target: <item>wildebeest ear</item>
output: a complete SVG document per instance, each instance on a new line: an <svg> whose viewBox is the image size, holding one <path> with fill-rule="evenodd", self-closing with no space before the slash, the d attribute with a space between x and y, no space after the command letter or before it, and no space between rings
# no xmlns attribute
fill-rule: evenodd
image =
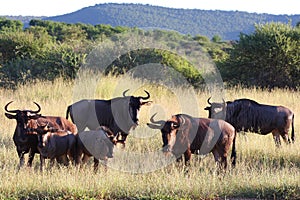
<svg viewBox="0 0 300 200"><path fill-rule="evenodd" d="M5 116L10 119L16 119L16 115L8 114L10 113L5 113Z"/></svg>
<svg viewBox="0 0 300 200"><path fill-rule="evenodd" d="M144 105L148 106L152 104L153 101L148 101L144 102L140 102L142 103L139 105Z"/></svg>
<svg viewBox="0 0 300 200"><path fill-rule="evenodd" d="M29 116L29 119L37 119L41 117L41 115L40 114L37 114Z"/></svg>
<svg viewBox="0 0 300 200"><path fill-rule="evenodd" d="M161 130L163 126L163 124L157 124L159 125L155 124L147 123L147 126L152 129L157 129Z"/></svg>
<svg viewBox="0 0 300 200"><path fill-rule="evenodd" d="M204 110L210 110L211 107L205 107Z"/></svg>

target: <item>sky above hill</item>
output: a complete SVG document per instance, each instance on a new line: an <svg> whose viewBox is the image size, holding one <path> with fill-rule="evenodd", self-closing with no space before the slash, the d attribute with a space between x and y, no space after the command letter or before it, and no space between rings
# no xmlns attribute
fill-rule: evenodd
<svg viewBox="0 0 300 200"><path fill-rule="evenodd" d="M25 16L53 16L65 14L79 10L79 9L97 4L108 3L136 3L154 5L175 8L197 9L210 10L242 11L254 13L281 14L300 14L299 4L299 0L159 0L161 1L153 0L38 0L40 1L32 0L0 0L1 4L0 9L0 15L11 15L16 16L20 15Z"/></svg>

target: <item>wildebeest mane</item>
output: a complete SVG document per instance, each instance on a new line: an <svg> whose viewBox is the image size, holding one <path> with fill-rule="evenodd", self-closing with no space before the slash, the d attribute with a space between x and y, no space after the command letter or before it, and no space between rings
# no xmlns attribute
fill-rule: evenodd
<svg viewBox="0 0 300 200"><path fill-rule="evenodd" d="M262 134L265 134L271 131L269 127L268 130L263 130L267 123L268 124L270 128L270 117L265 113L270 113L271 116L273 114L272 113L276 112L276 107L274 106L269 106L263 109L258 108L264 105L258 103L255 101L248 99L239 99L229 103L227 101L226 119L229 123L234 124L237 131L243 131L241 130L259 132Z"/></svg>

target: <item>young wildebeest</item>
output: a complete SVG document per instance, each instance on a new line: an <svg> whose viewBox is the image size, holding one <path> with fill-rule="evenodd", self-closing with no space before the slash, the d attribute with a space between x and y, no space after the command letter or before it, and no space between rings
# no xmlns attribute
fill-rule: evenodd
<svg viewBox="0 0 300 200"><path fill-rule="evenodd" d="M162 121L155 122L152 115L150 122L160 124L158 125L152 124L148 124L149 127L154 128L160 128L162 133L163 145L163 150L166 154L173 153L178 159L184 153L185 163L187 165L191 158L191 154L199 154L204 155L212 152L214 156L215 160L221 169L227 169L227 159L230 148L232 147L232 152L231 156L233 168L236 163L236 154L235 145L236 135L234 127L228 123L222 120L202 118L194 118L188 115L184 114L176 114L178 115L173 115L171 119L167 120L166 122Z"/></svg>
<svg viewBox="0 0 300 200"><path fill-rule="evenodd" d="M42 124L49 123L50 126L61 130L67 130L77 135L77 130L76 125L64 118L60 117L47 116L43 116L40 114L38 114L42 108L35 101L34 104L39 108L35 111L31 110L9 110L8 107L12 102L7 103L4 108L7 113L5 113L5 116L10 119L15 119L17 122L13 137L13 140L16 147L20 162L18 168L22 167L25 161L24 156L27 153L29 153L28 166L31 168L35 153L39 153L37 148L38 144L38 138L36 132L27 131L32 128L37 128L37 124Z"/></svg>
<svg viewBox="0 0 300 200"><path fill-rule="evenodd" d="M118 140L116 136L111 132L111 130L106 127L102 126L100 126L97 130L85 131L78 133L77 144L77 163L85 164L88 160L90 157L94 157L94 172L97 172L99 163L99 159L100 160L104 161L104 164L106 168L106 166L108 158L112 158L113 156L113 149L117 142L118 143L124 143L124 141L122 140Z"/></svg>
<svg viewBox="0 0 300 200"><path fill-rule="evenodd" d="M223 99L223 103L211 103L210 98L206 101L211 105L204 109L209 111L209 118L223 119L234 126L237 132L244 131L249 131L257 133L264 135L268 134L272 132L275 143L277 147L281 145L280 139L280 135L286 143L290 143L289 135L288 135L290 127L292 127L291 134L291 138L294 143L295 138L294 133L294 113L289 109L285 107L281 106L276 106L260 104L252 100L248 99L238 99L232 102L228 101L226 103Z"/></svg>
<svg viewBox="0 0 300 200"><path fill-rule="evenodd" d="M72 133L69 131L59 130L55 128L51 127L49 127L49 124L44 125L38 125L38 127L34 129L30 129L30 131L33 131L37 133L38 137L38 149L40 153L41 160L40 167L41 172L45 163L45 159L50 159L50 167L52 167L54 163L55 159L56 159L58 163L68 166L70 159L75 165L76 153L76 136Z"/></svg>

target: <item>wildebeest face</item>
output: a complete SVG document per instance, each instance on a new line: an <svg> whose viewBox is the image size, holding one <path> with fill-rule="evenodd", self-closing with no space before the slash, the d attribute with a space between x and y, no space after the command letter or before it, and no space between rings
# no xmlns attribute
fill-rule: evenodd
<svg viewBox="0 0 300 200"><path fill-rule="evenodd" d="M141 103L139 99L135 97L131 97L130 99L129 106L129 112L130 116L134 123L138 125L139 117L139 112L141 107Z"/></svg>
<svg viewBox="0 0 300 200"><path fill-rule="evenodd" d="M39 109L35 111L29 110L8 110L8 106L14 101L12 101L5 105L5 111L8 113L5 113L5 116L10 119L15 119L17 122L17 126L22 127L20 128L26 129L28 121L32 119L36 119L42 116L39 114L37 114L41 109L39 105L38 104L34 102L37 106L38 108ZM11 114L11 113L15 113L16 114Z"/></svg>
<svg viewBox="0 0 300 200"><path fill-rule="evenodd" d="M206 110L210 113L209 114L208 118L221 119L225 119L226 115L226 103L223 99L223 103L210 103L210 97L207 102L209 102L207 103L211 105L209 106L208 106L203 110Z"/></svg>
<svg viewBox="0 0 300 200"><path fill-rule="evenodd" d="M129 113L131 118L136 125L138 125L139 119L139 113L141 106L146 105L148 105L152 102L150 101L144 101L142 100L146 100L150 98L150 94L145 90L145 93L148 95L145 97L138 97L130 96L129 103ZM125 96L126 90L123 94L124 98Z"/></svg>
<svg viewBox="0 0 300 200"><path fill-rule="evenodd" d="M39 148L43 148L46 144L48 136L47 136L51 131L49 126L47 125L49 124L44 124L46 125L38 125L38 127L36 127L38 128L31 130L36 132L38 137L38 146Z"/></svg>
<svg viewBox="0 0 300 200"><path fill-rule="evenodd" d="M178 130L180 126L180 123L176 120L168 120L164 125L162 129L161 129L163 144L163 151L168 154L169 153L173 153L173 149L175 145L177 137Z"/></svg>
<svg viewBox="0 0 300 200"><path fill-rule="evenodd" d="M25 134L25 130L26 131L28 126L28 122L31 120L34 120L39 118L42 116L39 114L33 114L29 111L17 111L15 115L9 113L5 113L5 116L10 119L15 119L17 122L17 126L16 130L23 132L20 134Z"/></svg>

